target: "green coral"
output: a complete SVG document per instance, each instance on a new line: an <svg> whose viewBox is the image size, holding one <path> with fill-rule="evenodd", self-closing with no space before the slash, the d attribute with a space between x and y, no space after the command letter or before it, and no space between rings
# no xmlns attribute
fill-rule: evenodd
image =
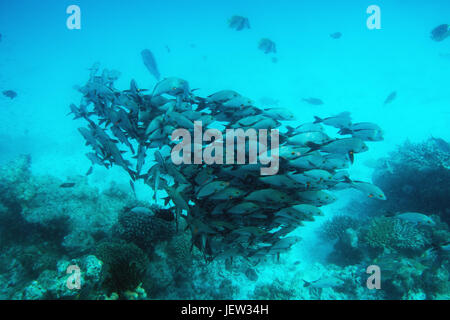
<svg viewBox="0 0 450 320"><path fill-rule="evenodd" d="M140 248L133 244L122 241L117 241L113 242L104 242L98 245L96 256L104 263L103 274L103 285L108 292L108 295L114 292L118 293L119 295L123 294L127 291L133 291L143 282L149 262L147 257L143 251Z"/></svg>
<svg viewBox="0 0 450 320"><path fill-rule="evenodd" d="M419 230L416 226L408 222L403 221L393 217L378 217L371 220L364 238L366 242L370 247L375 248L400 250L403 249L410 249L415 250L423 248L428 242L423 232Z"/></svg>

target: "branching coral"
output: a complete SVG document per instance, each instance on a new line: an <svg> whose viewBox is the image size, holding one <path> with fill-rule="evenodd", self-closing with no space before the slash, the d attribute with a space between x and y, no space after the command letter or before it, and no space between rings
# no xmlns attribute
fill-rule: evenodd
<svg viewBox="0 0 450 320"><path fill-rule="evenodd" d="M120 294L130 290L135 290L143 281L149 261L145 254L140 248L133 244L122 241L118 241L116 242L105 242L100 244L97 248L97 252L96 256L104 263L103 278L103 285L107 290L109 295L113 292Z"/></svg>
<svg viewBox="0 0 450 320"><path fill-rule="evenodd" d="M369 225L364 238L366 242L370 247L376 248L395 249L393 250L410 249L415 250L423 248L428 242L423 232L419 230L416 226L410 223L402 221L396 218L390 217L378 217L373 219Z"/></svg>
<svg viewBox="0 0 450 320"><path fill-rule="evenodd" d="M361 225L360 221L347 215L338 215L324 222L320 230L320 233L323 238L327 240L335 240L340 238L345 235L346 230L350 228L353 229L357 229Z"/></svg>

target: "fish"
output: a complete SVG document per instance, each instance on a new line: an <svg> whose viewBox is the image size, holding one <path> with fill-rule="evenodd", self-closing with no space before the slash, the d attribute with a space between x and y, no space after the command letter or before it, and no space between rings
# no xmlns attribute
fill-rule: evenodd
<svg viewBox="0 0 450 320"><path fill-rule="evenodd" d="M338 39L342 37L342 33L340 32L337 32L330 34L330 37L334 39Z"/></svg>
<svg viewBox="0 0 450 320"><path fill-rule="evenodd" d="M229 186L229 182L225 181L214 181L204 185L199 188L196 194L198 199L203 198L212 195L228 187Z"/></svg>
<svg viewBox="0 0 450 320"><path fill-rule="evenodd" d="M221 105L228 108L239 108L250 107L254 105L254 102L250 99L240 95L239 96L233 97L234 98L228 100Z"/></svg>
<svg viewBox="0 0 450 320"><path fill-rule="evenodd" d="M376 125L369 123L352 123L349 112L338 113L330 117L316 118L314 123L292 124L298 114L274 105L259 107L248 97L230 89L218 91L205 97L199 96L195 90L190 90L188 81L174 77L162 79L152 88L142 90L133 79L126 90L117 90L114 85L120 73L113 70L104 69L100 72L99 65L95 65L90 72L91 77L84 86L79 88L82 98L80 105L70 105L70 112L87 124L79 131L90 150L86 155L93 165L122 167L130 177L130 185L134 193L135 182L141 180L153 190L153 198L157 204L160 198L168 208L160 209L168 213L178 228L180 217L184 220L192 235L192 246L196 246L203 255L207 263L220 256L225 257L239 255L255 263L270 255L278 255L289 250L300 239L289 234L309 221L313 221L323 214L320 207L337 200L332 191L351 187L349 172L345 170L354 159L352 154L368 150L363 140L371 138L366 131L379 129ZM195 165L184 163L175 166L171 158L171 133L178 127L193 128L193 121L203 121L204 127L217 128L224 133L218 142L223 142L228 136L225 128L243 128L276 129L281 147L277 175L261 176L262 163L228 164L221 165L205 163ZM259 156L274 155L275 149L266 142L259 140L247 142L243 150L247 153L251 147L259 149ZM339 130L351 130L348 134L361 136L335 138L328 125ZM195 137L189 148L200 146L203 152L211 146L212 140L197 142ZM366 192L372 185L358 181L352 181L353 185ZM148 164L147 156L153 157L154 163ZM160 191L167 193L165 198L158 197ZM239 146L235 146L233 150L236 155Z"/></svg>
<svg viewBox="0 0 450 320"><path fill-rule="evenodd" d="M322 123L326 125L341 129L350 127L352 122L351 117L349 112L343 112L334 116L325 118L323 119L316 116L314 116L315 119L314 124L318 123Z"/></svg>
<svg viewBox="0 0 450 320"><path fill-rule="evenodd" d="M85 176L90 176L88 175L92 174L93 170L93 166L91 166L86 173Z"/></svg>
<svg viewBox="0 0 450 320"><path fill-rule="evenodd" d="M236 205L227 210L227 213L236 214L247 214L255 211L261 208L253 202L243 202L241 203Z"/></svg>
<svg viewBox="0 0 450 320"><path fill-rule="evenodd" d="M206 100L209 102L218 103L222 103L228 101L232 99L240 96L240 94L235 91L231 90L222 90L220 91L215 93L208 96Z"/></svg>
<svg viewBox="0 0 450 320"><path fill-rule="evenodd" d="M68 183L64 183L60 185L60 188L71 188L75 186L75 183L67 182Z"/></svg>
<svg viewBox="0 0 450 320"><path fill-rule="evenodd" d="M397 96L397 92L395 91L394 91L390 93L387 97L384 102L384 105L391 103L395 100Z"/></svg>
<svg viewBox="0 0 450 320"><path fill-rule="evenodd" d="M273 189L268 188L270 189L264 189L251 192L249 195L244 198L247 201L251 201L268 203L275 202L279 203L284 202L284 203L291 202L292 200L288 195L283 192Z"/></svg>
<svg viewBox="0 0 450 320"><path fill-rule="evenodd" d="M404 213L398 214L393 217L415 224L417 224L431 226L435 226L436 224L433 219L426 215L422 213L414 212L406 212Z"/></svg>
<svg viewBox="0 0 450 320"><path fill-rule="evenodd" d="M320 205L324 205L332 203L336 201L336 197L330 193L329 193L325 191L319 190L317 191L305 191L299 192L297 193L300 199L306 201L310 204Z"/></svg>
<svg viewBox="0 0 450 320"><path fill-rule="evenodd" d="M309 147L305 147L288 145L287 144L279 147L279 157L288 160L293 160L299 158L299 157L304 155L311 150Z"/></svg>
<svg viewBox="0 0 450 320"><path fill-rule="evenodd" d="M211 195L209 198L213 200L231 200L239 198L245 194L245 191L235 187L228 187Z"/></svg>
<svg viewBox="0 0 450 320"><path fill-rule="evenodd" d="M295 118L294 114L290 111L288 109L282 108L266 108L268 109L264 109L264 113L263 114L272 118L276 120L286 120L284 121L294 120Z"/></svg>
<svg viewBox="0 0 450 320"><path fill-rule="evenodd" d="M450 37L450 25L448 24L441 24L433 29L430 36L433 41L439 42L445 40L449 35Z"/></svg>
<svg viewBox="0 0 450 320"><path fill-rule="evenodd" d="M311 98L304 98L301 100L309 104L318 106L319 105L323 105L324 103L321 99L317 98L309 97Z"/></svg>
<svg viewBox="0 0 450 320"><path fill-rule="evenodd" d="M249 19L245 17L236 15L234 15L228 20L228 24L230 28L237 30L235 31L240 31L244 29L250 29Z"/></svg>
<svg viewBox="0 0 450 320"><path fill-rule="evenodd" d="M309 131L311 132L307 132L299 133L287 139L288 144L294 145L297 146L302 146L306 147L323 145L323 144L328 142L332 139L325 133L321 131Z"/></svg>
<svg viewBox="0 0 450 320"><path fill-rule="evenodd" d="M258 49L262 51L266 54L272 53L276 53L277 52L276 47L276 43L271 40L267 38L263 38L259 41L258 45Z"/></svg>
<svg viewBox="0 0 450 320"><path fill-rule="evenodd" d="M251 268L247 268L247 270L245 272L246 277L251 281L256 281L258 280L258 276L255 270Z"/></svg>
<svg viewBox="0 0 450 320"><path fill-rule="evenodd" d="M336 277L326 277L310 282L304 280L304 287L315 288L321 288L319 289L327 288L338 287L344 285L344 281Z"/></svg>
<svg viewBox="0 0 450 320"><path fill-rule="evenodd" d="M329 153L344 154L348 155L352 164L354 161L354 153L360 153L364 152L368 150L367 146L361 138L355 138L351 137L353 138L348 138L338 139L330 142L320 147L320 151Z"/></svg>
<svg viewBox="0 0 450 320"><path fill-rule="evenodd" d="M309 169L313 169L319 167L321 167L326 161L324 157L320 153L320 152L312 152L305 155L292 160L288 160L288 166L293 168L302 170Z"/></svg>
<svg viewBox="0 0 450 320"><path fill-rule="evenodd" d="M11 90L6 90L2 92L4 96L5 96L11 99L11 100L17 97L17 93L15 91Z"/></svg>
<svg viewBox="0 0 450 320"><path fill-rule="evenodd" d="M176 97L179 96L185 97L190 95L190 92L188 82L182 79L174 77L170 77L164 79L157 83L154 89L152 94L152 98L164 94Z"/></svg>
<svg viewBox="0 0 450 320"><path fill-rule="evenodd" d="M354 188L362 192L368 196L370 198L381 200L387 200L387 199L384 193L380 188L373 184L367 182L359 181L353 181L348 178L349 177L344 177L346 182L348 183Z"/></svg>
<svg viewBox="0 0 450 320"><path fill-rule="evenodd" d="M156 61L153 54L150 50L146 49L145 49L141 51L141 53L142 59L144 64L149 71L155 78L158 81L160 81L160 73L158 69Z"/></svg>

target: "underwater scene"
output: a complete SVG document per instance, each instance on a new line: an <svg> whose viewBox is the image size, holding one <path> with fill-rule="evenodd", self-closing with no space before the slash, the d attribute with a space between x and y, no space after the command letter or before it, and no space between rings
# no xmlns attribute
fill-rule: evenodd
<svg viewBox="0 0 450 320"><path fill-rule="evenodd" d="M207 1L115 0L5 0L0 2L0 277L0 300L446 300L450 298L450 88L450 2L445 0L415 1L247 0Z"/></svg>

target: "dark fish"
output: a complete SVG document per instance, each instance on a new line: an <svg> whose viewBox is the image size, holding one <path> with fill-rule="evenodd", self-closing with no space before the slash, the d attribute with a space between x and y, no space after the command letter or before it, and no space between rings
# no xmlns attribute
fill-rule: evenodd
<svg viewBox="0 0 450 320"><path fill-rule="evenodd" d="M0 32L0 43L2 40L2 34Z"/></svg>
<svg viewBox="0 0 450 320"><path fill-rule="evenodd" d="M172 52L171 51L169 46L167 44L165 47L168 53Z"/></svg>
<svg viewBox="0 0 450 320"><path fill-rule="evenodd" d="M390 93L384 102L385 105L390 103L395 100L397 96L397 92L395 90L394 92Z"/></svg>
<svg viewBox="0 0 450 320"><path fill-rule="evenodd" d="M75 186L75 183L64 183L60 185L60 188L71 188Z"/></svg>
<svg viewBox="0 0 450 320"><path fill-rule="evenodd" d="M17 97L17 93L15 91L9 90L5 90L7 91L3 91L3 95L5 95L5 96L10 98L11 99L15 99L13 98Z"/></svg>
<svg viewBox="0 0 450 320"><path fill-rule="evenodd" d="M338 39L342 37L342 33L340 32L337 32L330 34L330 37L334 39Z"/></svg>
<svg viewBox="0 0 450 320"><path fill-rule="evenodd" d="M88 171L87 171L85 175L88 176L91 174L92 174L93 170L93 166L91 166Z"/></svg>
<svg viewBox="0 0 450 320"><path fill-rule="evenodd" d="M248 268L245 272L246 277L251 281L256 281L258 280L258 276L255 270L251 268Z"/></svg>
<svg viewBox="0 0 450 320"><path fill-rule="evenodd" d="M258 45L258 49L262 50L265 54L272 53L270 52L276 53L276 43L271 40L267 38L264 38L260 40Z"/></svg>
<svg viewBox="0 0 450 320"><path fill-rule="evenodd" d="M447 24L443 24L438 26L431 31L431 39L438 42L442 41L447 38L450 34L450 26Z"/></svg>
<svg viewBox="0 0 450 320"><path fill-rule="evenodd" d="M230 28L235 29L238 31L240 31L244 29L250 29L250 26L248 18L242 16L234 15L236 16L231 17L228 22Z"/></svg>
<svg viewBox="0 0 450 320"><path fill-rule="evenodd" d="M151 51L147 49L146 49L141 52L141 54L142 58L145 66L146 66L149 71L156 79L158 82L160 79L160 73L159 73L155 58Z"/></svg>
<svg viewBox="0 0 450 320"><path fill-rule="evenodd" d="M306 101L305 102L310 104L313 105L321 105L325 103L320 99L316 98L307 98L309 99L303 98L302 101Z"/></svg>

